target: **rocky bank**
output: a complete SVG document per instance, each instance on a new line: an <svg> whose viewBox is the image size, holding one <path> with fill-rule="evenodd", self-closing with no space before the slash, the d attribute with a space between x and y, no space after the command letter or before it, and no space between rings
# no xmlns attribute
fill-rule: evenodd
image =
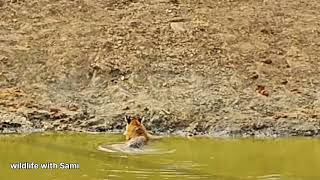
<svg viewBox="0 0 320 180"><path fill-rule="evenodd" d="M157 134L171 134L225 136L252 136L263 137L286 136L316 136L320 134L320 2L316 0L257 0L200 0L194 1L186 0L44 0L0 0L0 133L20 133L40 131L81 131L102 132L121 131L125 124L122 116L129 114L144 116L147 129Z"/></svg>

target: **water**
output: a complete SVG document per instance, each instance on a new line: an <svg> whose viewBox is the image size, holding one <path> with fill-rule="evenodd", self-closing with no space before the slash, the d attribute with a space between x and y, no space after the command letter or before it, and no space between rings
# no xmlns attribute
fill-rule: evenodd
<svg viewBox="0 0 320 180"><path fill-rule="evenodd" d="M123 137L119 135L83 134L33 134L31 135L4 135L0 136L0 179L9 180L21 179L26 180L63 180L74 179L78 180L85 179L95 180L120 179L200 179L223 180L275 180L279 179L288 180L315 180L320 179L320 140L303 138L293 139L260 140L246 139L222 139L194 138L190 139L182 138L166 138L149 143L147 151L153 150L160 153L137 153L105 152L96 149L102 144L115 144L123 141ZM10 164L24 162L39 164L52 162L57 164L64 163L78 164L81 168L67 169L56 168L50 169L11 169Z"/></svg>

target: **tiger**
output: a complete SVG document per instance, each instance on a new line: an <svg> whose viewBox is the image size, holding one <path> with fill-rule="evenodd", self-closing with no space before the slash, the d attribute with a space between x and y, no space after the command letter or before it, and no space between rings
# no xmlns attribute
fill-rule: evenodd
<svg viewBox="0 0 320 180"><path fill-rule="evenodd" d="M144 118L139 117L135 116L136 117L125 116L126 125L125 132L123 133L127 142L126 143L127 146L131 148L141 148L145 145L146 145L150 138L150 136L145 127L142 123L144 119Z"/></svg>

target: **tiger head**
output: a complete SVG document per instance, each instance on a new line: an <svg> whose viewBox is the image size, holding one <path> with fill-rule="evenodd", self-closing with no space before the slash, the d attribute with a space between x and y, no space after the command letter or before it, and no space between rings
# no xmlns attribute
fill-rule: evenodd
<svg viewBox="0 0 320 180"><path fill-rule="evenodd" d="M142 122L144 118L136 117L125 116L126 123L126 128L124 134L126 138L126 140L130 140L137 137L144 136L147 142L148 138L148 134L147 131L145 127L142 123Z"/></svg>

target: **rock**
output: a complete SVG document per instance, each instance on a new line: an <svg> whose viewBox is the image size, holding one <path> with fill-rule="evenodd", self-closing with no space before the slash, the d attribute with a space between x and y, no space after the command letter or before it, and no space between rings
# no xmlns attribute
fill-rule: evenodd
<svg viewBox="0 0 320 180"><path fill-rule="evenodd" d="M8 57L1 55L0 56L0 62L1 62L5 63L8 59ZM1 6L1 2L3 1L0 0L0 8Z"/></svg>
<svg viewBox="0 0 320 180"><path fill-rule="evenodd" d="M173 31L177 33L185 32L187 30L185 24L182 22L173 22L169 24L171 25L170 26Z"/></svg>
<svg viewBox="0 0 320 180"><path fill-rule="evenodd" d="M271 59L267 59L261 62L264 62L262 63L268 64L272 64L272 60Z"/></svg>

